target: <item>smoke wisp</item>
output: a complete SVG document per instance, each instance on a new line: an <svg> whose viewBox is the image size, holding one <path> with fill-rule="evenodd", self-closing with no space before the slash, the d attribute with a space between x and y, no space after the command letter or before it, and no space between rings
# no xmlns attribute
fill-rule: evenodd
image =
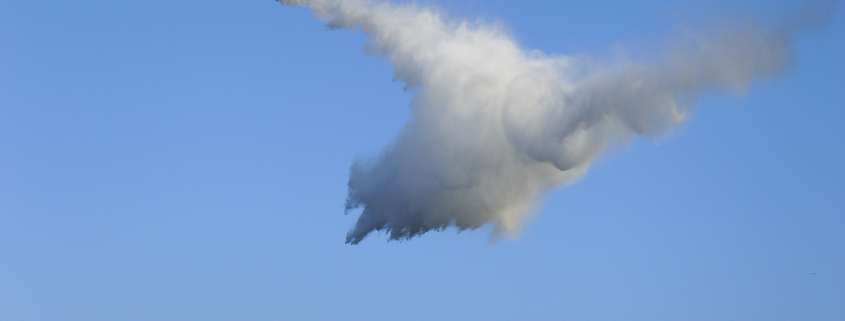
<svg viewBox="0 0 845 321"><path fill-rule="evenodd" d="M450 20L437 10L412 4L395 4L365 0L276 0L285 5L309 6L317 18L328 20L329 27L364 31L369 37L367 49L393 65L396 80L403 81L413 94L411 105L412 118L391 145L375 158L355 161L351 167L346 211L362 209L356 224L348 233L346 243L357 244L373 231L385 231L391 239L407 239L431 231L454 226L461 230L493 225L495 236L515 236L539 199L548 189L571 183L585 173L594 159L613 141L624 140L638 134L659 135L685 119L691 106L679 97L691 97L704 90L741 88L752 80L781 72L790 61L789 32L749 27L722 33L707 39L698 39L686 50L679 50L663 63L651 65L628 63L621 66L600 68L580 58L545 54L521 48L508 34L495 26Z"/></svg>

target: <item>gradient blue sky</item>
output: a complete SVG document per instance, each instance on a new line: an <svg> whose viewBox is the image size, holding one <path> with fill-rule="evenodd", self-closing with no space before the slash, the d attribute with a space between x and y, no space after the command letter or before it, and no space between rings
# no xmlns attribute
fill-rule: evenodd
<svg viewBox="0 0 845 321"><path fill-rule="evenodd" d="M744 94L706 93L691 120L657 143L642 138L603 157L578 184L552 192L520 238L489 244L489 230L433 233L405 242L386 242L385 235L372 235L357 246L344 245L345 235L357 217L342 215L349 167L354 157L373 155L392 140L408 118L409 94L393 81L390 65L362 53L363 33L327 30L304 8L286 8L273 1L6 1L0 1L0 320L435 320L845 320L845 49L845 11L840 3L827 30L808 34L795 42L796 63L785 76L754 83ZM623 52L634 59L646 59L690 28L708 29L728 20L758 19L769 24L801 7L801 1L577 1L429 0L458 17L503 22L522 45L549 53L594 55L609 60Z"/></svg>

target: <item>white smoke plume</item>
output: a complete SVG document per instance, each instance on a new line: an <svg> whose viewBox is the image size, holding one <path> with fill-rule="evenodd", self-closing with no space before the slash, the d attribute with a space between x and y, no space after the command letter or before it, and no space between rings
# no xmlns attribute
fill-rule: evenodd
<svg viewBox="0 0 845 321"><path fill-rule="evenodd" d="M697 39L689 49L678 51L663 63L651 65L629 63L615 67L599 68L581 58L545 54L521 48L507 33L495 26L451 20L439 11L414 4L395 4L365 0L278 0L284 5L309 6L317 18L329 20L328 27L364 31L370 38L366 49L394 65L395 79L404 82L412 93L412 118L393 143L375 158L352 163L346 210L363 209L359 219L347 236L346 243L356 244L373 231L386 231L391 239L405 239L453 226L461 230L492 224L495 236L514 236L539 199L548 189L571 183L585 173L594 159L613 141L624 140L636 134L661 135L686 118L691 106L679 97L690 97L704 90L741 88L753 79L779 73L790 63L789 32L749 27L720 34L709 39Z"/></svg>

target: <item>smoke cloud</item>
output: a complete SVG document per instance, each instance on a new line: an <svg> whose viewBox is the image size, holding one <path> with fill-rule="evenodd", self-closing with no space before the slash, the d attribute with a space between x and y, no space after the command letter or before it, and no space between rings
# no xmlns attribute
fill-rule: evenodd
<svg viewBox="0 0 845 321"><path fill-rule="evenodd" d="M355 226L348 233L346 243L357 244L373 231L385 231L392 240L408 239L430 231L455 226L458 230L475 229L489 224L494 227L494 236L514 236L546 190L572 183L587 171L592 161L613 141L623 141L637 134L661 135L686 118L692 105L681 97L692 97L704 90L744 88L753 79L781 73L790 62L790 31L745 27L696 40L660 63L651 65L628 63L618 66L598 67L588 59L546 54L521 48L508 34L496 26L451 20L439 11L414 4L396 4L363 0L276 0L285 5L309 6L316 18L328 20L328 28L361 30L370 36L366 50L394 65L395 80L402 81L413 94L411 105L412 117L393 143L372 159L355 161L351 167L345 211L362 210Z"/></svg>

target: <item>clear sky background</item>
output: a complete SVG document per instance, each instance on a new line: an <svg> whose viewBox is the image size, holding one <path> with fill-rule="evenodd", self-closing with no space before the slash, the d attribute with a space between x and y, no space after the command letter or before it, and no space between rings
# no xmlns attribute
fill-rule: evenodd
<svg viewBox="0 0 845 321"><path fill-rule="evenodd" d="M845 9L841 3L826 30L807 34L794 43L797 61L785 76L755 83L743 94L711 92L701 97L695 116L663 140L639 139L604 156L578 184L551 192L520 238L489 243L490 230L432 233L404 242L386 242L386 235L372 235L355 247L343 243L357 216L343 214L349 166L354 158L373 155L390 142L408 119L410 94L393 82L391 66L362 52L365 35L348 31L329 31L304 8L286 8L273 1L28 1L0 0L0 320L391 320L845 320ZM727 20L757 19L768 24L801 8L801 1L579 1L429 0L457 17L502 22L523 46L550 53L594 55L598 59L612 59L623 53L635 61L649 58L689 28L707 29Z"/></svg>

